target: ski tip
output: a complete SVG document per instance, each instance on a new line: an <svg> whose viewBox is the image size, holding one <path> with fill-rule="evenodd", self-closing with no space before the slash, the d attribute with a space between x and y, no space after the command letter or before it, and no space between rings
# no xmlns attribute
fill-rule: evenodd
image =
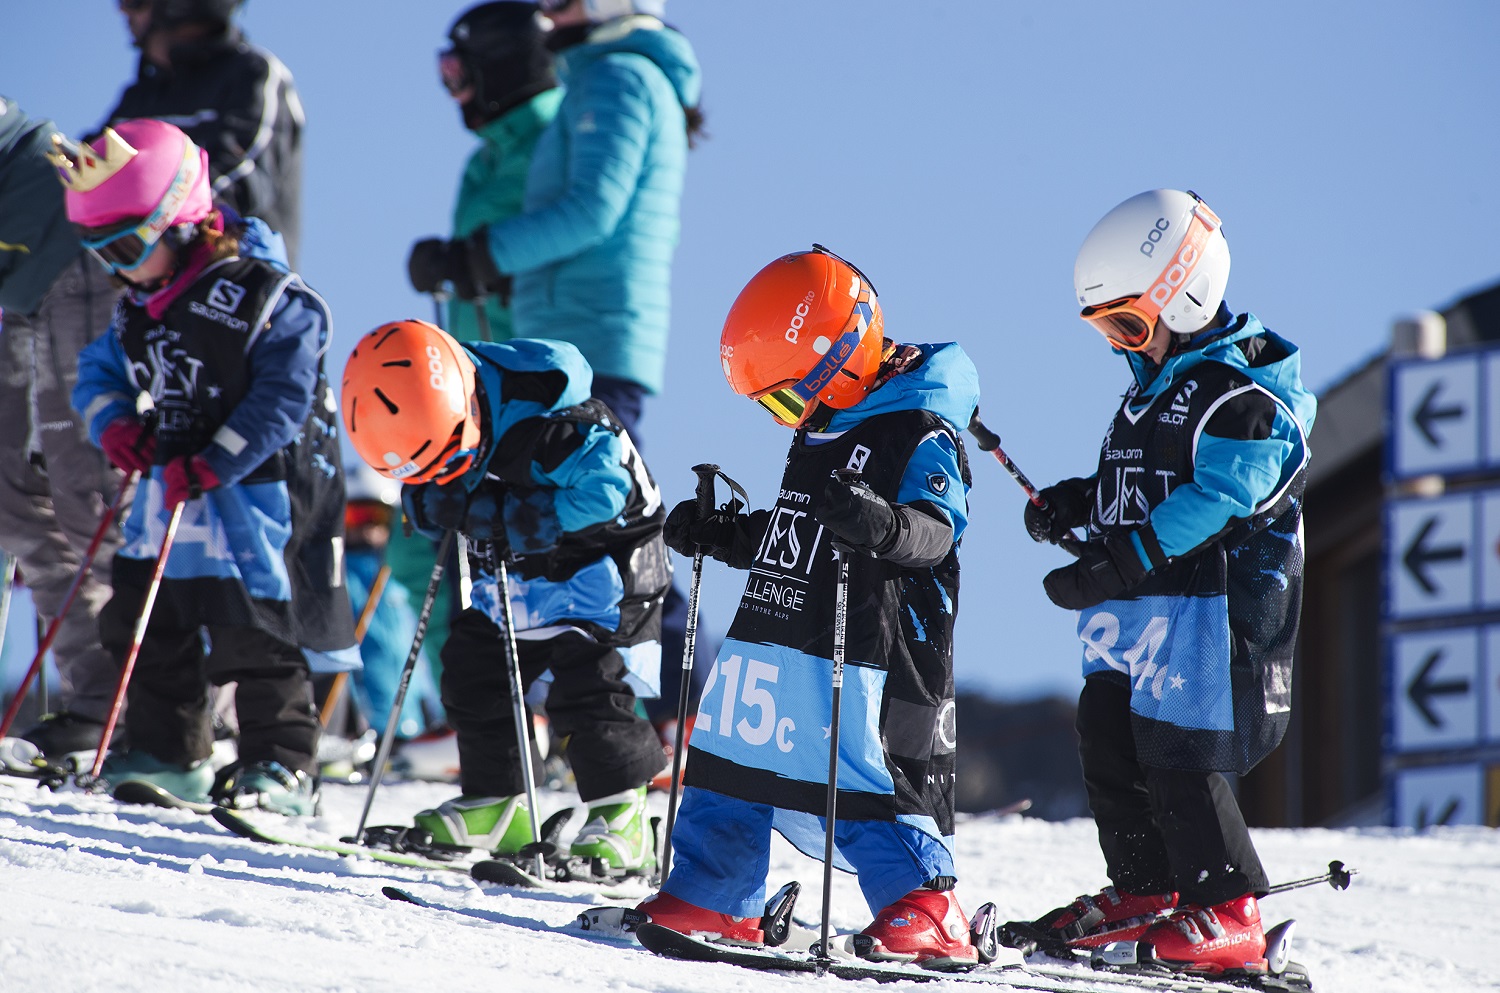
<svg viewBox="0 0 1500 993"><path fill-rule="evenodd" d="M387 885L382 887L381 891L384 896L393 901L406 903L422 907L430 906L428 902L401 888Z"/></svg>

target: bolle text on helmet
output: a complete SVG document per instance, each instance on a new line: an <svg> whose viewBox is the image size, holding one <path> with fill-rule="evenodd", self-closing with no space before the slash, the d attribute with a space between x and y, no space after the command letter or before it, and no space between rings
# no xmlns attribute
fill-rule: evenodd
<svg viewBox="0 0 1500 993"><path fill-rule="evenodd" d="M789 343L798 344L799 334L810 311L810 306L816 299L815 291L809 290L804 299L797 307L788 327L784 333L784 337Z"/></svg>
<svg viewBox="0 0 1500 993"><path fill-rule="evenodd" d="M1201 257L1200 249L1189 240L1183 244L1174 260L1153 284L1146 294L1147 298L1158 307L1164 307L1186 280Z"/></svg>
<svg viewBox="0 0 1500 993"><path fill-rule="evenodd" d="M1154 250L1171 226L1170 222L1163 218L1158 218L1154 226L1140 246L1139 251L1148 257L1154 257Z"/></svg>

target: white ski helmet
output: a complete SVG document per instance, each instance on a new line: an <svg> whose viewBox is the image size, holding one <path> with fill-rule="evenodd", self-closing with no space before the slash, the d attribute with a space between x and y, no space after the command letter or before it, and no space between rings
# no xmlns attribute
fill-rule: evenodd
<svg viewBox="0 0 1500 993"><path fill-rule="evenodd" d="M1107 213L1088 234L1075 260L1074 286L1082 317L1122 349L1139 350L1146 346L1158 316L1174 334L1194 334L1212 321L1224 297L1230 265L1230 255L1219 219L1195 193L1160 188L1133 196Z"/></svg>
<svg viewBox="0 0 1500 993"><path fill-rule="evenodd" d="M360 458L345 460L346 484L346 502L375 502L394 507L400 500L400 483L380 474Z"/></svg>

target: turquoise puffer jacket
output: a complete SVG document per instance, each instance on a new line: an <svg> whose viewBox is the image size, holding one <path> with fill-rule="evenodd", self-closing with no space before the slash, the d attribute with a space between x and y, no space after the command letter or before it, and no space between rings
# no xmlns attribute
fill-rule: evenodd
<svg viewBox="0 0 1500 993"><path fill-rule="evenodd" d="M577 346L597 374L634 381L654 393L662 388L669 320L670 263L679 235L679 209L688 149L683 108L698 104L701 76L689 41L651 16L633 16L602 24L583 43L557 54L557 71L566 91L557 116L538 141L528 176L524 213L489 225L490 247L499 270L515 275L512 308L516 336L565 340Z"/></svg>

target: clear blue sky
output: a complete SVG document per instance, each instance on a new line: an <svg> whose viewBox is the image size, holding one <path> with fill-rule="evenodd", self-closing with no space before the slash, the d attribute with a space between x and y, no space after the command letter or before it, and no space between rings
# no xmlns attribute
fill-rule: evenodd
<svg viewBox="0 0 1500 993"><path fill-rule="evenodd" d="M772 500L790 435L722 382L715 351L724 314L746 279L775 256L820 241L861 265L879 287L889 332L902 341L960 341L982 371L984 417L1037 485L1092 471L1099 441L1128 378L1124 364L1077 318L1071 292L1072 258L1092 223L1124 197L1158 186L1196 189L1223 218L1234 261L1227 300L1302 346L1307 383L1321 390L1383 347L1392 320L1500 279L1500 129L1496 129L1500 6L1485 0L1126 4L1110 0L1021 5L993 0L671 0L668 18L692 39L703 66L710 138L691 156L676 267L669 387L646 411L647 458L671 501L692 495L691 464L714 460L746 486L758 507ZM302 271L333 305L337 329L328 369L336 378L356 337L384 320L432 314L406 284L404 260L414 238L446 231L459 171L472 142L438 83L434 56L461 5L409 0L249 0L242 22L253 40L275 51L294 73L308 114ZM997 463L971 448L976 484L964 552L957 666L959 685L1006 697L1075 691L1080 679L1072 616L1046 601L1039 579L1063 554L1031 544L1020 524L1023 496ZM76 135L97 125L134 69L121 17L107 0L5 0L0 19L0 91ZM733 612L744 578L714 564L705 574L704 617L722 629Z"/></svg>

